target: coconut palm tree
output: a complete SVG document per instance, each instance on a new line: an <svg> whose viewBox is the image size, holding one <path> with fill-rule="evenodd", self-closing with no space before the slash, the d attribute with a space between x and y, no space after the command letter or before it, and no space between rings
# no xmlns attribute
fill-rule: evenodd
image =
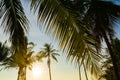
<svg viewBox="0 0 120 80"><path fill-rule="evenodd" d="M26 80L26 70L27 68L31 69L32 66L31 65L35 60L34 61L34 56L33 55L34 51L32 50L34 46L33 43L29 43L27 49L27 53L24 53L27 55L23 57L23 55L22 54L18 54L14 53L14 50L11 50L11 53L14 55L12 55L3 61L2 64L0 64L1 65L3 66L3 69L12 68L18 68L19 70L18 71L18 75L17 80Z"/></svg>
<svg viewBox="0 0 120 80"><path fill-rule="evenodd" d="M120 15L120 6L107 1L99 0L48 0L50 1L44 0L32 0L32 2L31 7L38 11L38 21L42 21L43 23L43 28L49 35L49 33L53 33L54 37L60 41L60 46L63 51L66 50L66 51L69 55L74 49L76 49L78 50L76 51L81 53L84 49L85 51L85 47L80 47L83 43L87 45L89 44L90 46L92 43L92 48L94 45L97 49L100 46L96 46L96 42L93 41L96 41L100 43L101 43L101 40L104 39L109 50L113 63L117 80L119 80L120 78L120 74L116 71L118 71L118 68L115 61L116 61L114 57L115 57L114 53L112 50L112 49L111 45L114 28L114 21L115 23L118 19ZM88 41L84 40L86 39L90 41ZM75 56L77 56L76 54ZM97 39L94 39L95 38Z"/></svg>
<svg viewBox="0 0 120 80"><path fill-rule="evenodd" d="M47 58L47 63L49 71L49 74L50 80L52 80L51 71L51 59L55 59L53 60L58 61L56 57L57 56L59 56L59 54L58 54L56 49L53 49L53 46L51 44L47 44L47 42L44 46L44 48L39 52L37 56L39 60L40 59L43 58Z"/></svg>

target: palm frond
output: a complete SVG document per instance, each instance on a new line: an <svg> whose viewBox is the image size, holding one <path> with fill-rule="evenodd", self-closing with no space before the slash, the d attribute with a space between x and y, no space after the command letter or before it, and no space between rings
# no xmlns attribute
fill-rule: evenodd
<svg viewBox="0 0 120 80"><path fill-rule="evenodd" d="M10 55L12 54L8 51L10 50L8 46L6 46L6 42L2 44L0 41L0 62L5 60L9 55Z"/></svg>
<svg viewBox="0 0 120 80"><path fill-rule="evenodd" d="M60 54L54 52L54 53L51 54L55 56L60 56Z"/></svg>
<svg viewBox="0 0 120 80"><path fill-rule="evenodd" d="M52 55L52 58L57 62L58 62L57 58L55 57L57 56Z"/></svg>
<svg viewBox="0 0 120 80"><path fill-rule="evenodd" d="M26 16L25 15L22 5L20 0L3 0L1 1L2 3L1 8L4 9L4 13L2 15L2 20L1 24L3 28L5 33L8 34L9 32L10 36L10 39L14 45L17 45L18 43L22 43L23 35L24 37L25 32L28 32L29 25L28 24L28 20Z"/></svg>
<svg viewBox="0 0 120 80"><path fill-rule="evenodd" d="M3 61L0 65L4 67L1 68L3 69L16 68L18 67L18 65L15 61L15 59L14 61L12 57L8 57L7 59Z"/></svg>

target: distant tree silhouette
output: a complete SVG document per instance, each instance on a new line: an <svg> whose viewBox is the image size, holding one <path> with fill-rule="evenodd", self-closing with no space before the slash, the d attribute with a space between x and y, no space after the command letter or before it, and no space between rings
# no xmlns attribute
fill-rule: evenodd
<svg viewBox="0 0 120 80"><path fill-rule="evenodd" d="M53 46L51 44L47 44L47 42L44 46L44 48L41 48L43 49L39 51L38 56L37 54L38 59L45 58L47 58L47 63L49 70L49 74L50 80L52 80L51 71L51 59L55 59L53 60L58 61L56 57L57 56L59 56L59 54L58 54L56 49L53 49Z"/></svg>

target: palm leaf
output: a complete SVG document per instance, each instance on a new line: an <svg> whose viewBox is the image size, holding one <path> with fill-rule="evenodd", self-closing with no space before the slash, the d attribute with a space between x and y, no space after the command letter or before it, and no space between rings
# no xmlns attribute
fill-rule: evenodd
<svg viewBox="0 0 120 80"><path fill-rule="evenodd" d="M12 54L8 51L10 50L8 46L6 46L6 42L2 44L0 41L0 62L4 61L9 55L10 55Z"/></svg>
<svg viewBox="0 0 120 80"><path fill-rule="evenodd" d="M57 58L55 57L57 56L52 55L52 58L57 62L58 62Z"/></svg>
<svg viewBox="0 0 120 80"><path fill-rule="evenodd" d="M2 0L1 3L2 3L1 8L4 9L4 13L2 15L2 20L1 24L4 29L4 31L7 35L9 32L10 36L10 40L12 41L12 44L17 45L19 45L19 43L23 43L23 40L22 40L24 36L25 32L28 32L28 26L29 28L28 21L28 20L26 16L25 15L22 5L20 0Z"/></svg>
<svg viewBox="0 0 120 80"><path fill-rule="evenodd" d="M56 56L60 56L61 55L55 52L53 52L52 55Z"/></svg>

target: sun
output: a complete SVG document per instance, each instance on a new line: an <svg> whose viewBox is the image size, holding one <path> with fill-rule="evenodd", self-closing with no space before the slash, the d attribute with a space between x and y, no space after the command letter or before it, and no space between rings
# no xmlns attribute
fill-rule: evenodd
<svg viewBox="0 0 120 80"><path fill-rule="evenodd" d="M39 64L33 64L32 72L34 77L36 77L36 78L41 76L43 71Z"/></svg>

